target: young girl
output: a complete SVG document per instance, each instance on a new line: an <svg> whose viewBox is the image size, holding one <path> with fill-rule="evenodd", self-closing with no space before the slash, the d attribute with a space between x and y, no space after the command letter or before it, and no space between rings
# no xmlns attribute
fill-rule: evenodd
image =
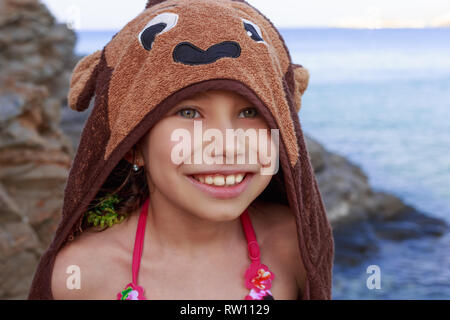
<svg viewBox="0 0 450 320"><path fill-rule="evenodd" d="M40 261L29 295L30 299L330 299L334 245L331 230L306 148L298 117L301 96L307 88L308 72L303 67L292 63L284 42L272 23L257 10L244 1L190 0L150 1L142 13L126 25L104 48L82 59L74 69L69 96L69 107L79 111L84 111L95 94L95 105L82 133L80 144L66 186L62 218L52 242ZM241 140L236 143L226 139L227 130L258 132L258 143ZM269 145L269 153L278 157L267 160L264 145ZM262 169L275 165L272 175ZM223 145L216 143L217 137L223 137ZM215 136L206 138L207 130ZM279 143L273 144L279 132ZM254 151L256 161L249 156ZM244 155L242 163L236 160Z"/></svg>

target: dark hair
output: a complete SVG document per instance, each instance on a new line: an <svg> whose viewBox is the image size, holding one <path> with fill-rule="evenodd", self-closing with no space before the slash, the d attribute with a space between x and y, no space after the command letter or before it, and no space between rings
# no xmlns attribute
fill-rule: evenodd
<svg viewBox="0 0 450 320"><path fill-rule="evenodd" d="M114 169L112 171L100 189L95 197L91 202L86 210L85 214L80 222L80 226L81 232L92 226L92 223L89 223L87 217L87 212L92 209L99 206L106 199L104 197L116 195L120 200L118 203L114 205L114 209L118 216L118 218L126 218L141 207L149 195L149 192L146 177L145 170L142 166L138 171L133 171L133 164L124 159L121 159ZM133 148L133 163L134 163L136 156L136 144ZM102 231L108 228L108 225L103 228L96 231Z"/></svg>

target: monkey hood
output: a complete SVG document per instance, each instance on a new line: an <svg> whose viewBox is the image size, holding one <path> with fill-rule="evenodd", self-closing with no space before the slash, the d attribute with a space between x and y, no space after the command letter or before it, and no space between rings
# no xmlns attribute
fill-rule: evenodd
<svg viewBox="0 0 450 320"><path fill-rule="evenodd" d="M297 242L307 275L306 288L300 299L331 299L332 273L334 246L332 232L306 147L298 115L302 96L308 85L309 71L299 64L294 64L282 36L267 17L245 1L233 0L150 0L143 11L120 30L104 47L80 60L73 70L68 97L69 108L82 112L89 108L92 97L94 103L82 133L79 146L70 171L66 186L61 219L51 243L40 259L29 294L29 299L52 299L51 278L56 255L63 245L72 238L87 207L109 175L130 148L175 104L199 92L214 89L232 90L246 97L265 119L270 128L279 129L279 155L280 169L277 174L279 185L271 189L272 197L288 204L296 218Z"/></svg>

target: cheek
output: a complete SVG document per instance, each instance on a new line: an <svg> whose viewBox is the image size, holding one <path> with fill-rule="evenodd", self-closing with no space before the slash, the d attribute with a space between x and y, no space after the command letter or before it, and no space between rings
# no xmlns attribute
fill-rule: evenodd
<svg viewBox="0 0 450 320"><path fill-rule="evenodd" d="M151 171L164 171L168 169L172 169L177 166L171 160L171 154L172 150L177 143L177 141L171 141L172 133L176 128L166 122L162 122L157 124L152 130L149 135L147 139L147 143L146 148L147 158Z"/></svg>
<svg viewBox="0 0 450 320"><path fill-rule="evenodd" d="M190 149L186 143L187 149L179 147L185 144L185 140L190 138L185 135L188 131L190 136L193 136L193 126L190 126L183 122L170 117L161 120L154 126L146 138L145 152L147 155L148 168L152 178L155 182L160 181L173 182L178 174L179 168L187 160L182 157L189 158L192 151L192 145ZM182 132L182 137L179 136ZM193 142L189 141L190 145ZM171 139L173 135L174 140Z"/></svg>
<svg viewBox="0 0 450 320"><path fill-rule="evenodd" d="M265 175L260 173L255 177L256 179L255 178L256 191L256 195L258 195L263 192L263 191L269 184L273 176L274 175Z"/></svg>
<svg viewBox="0 0 450 320"><path fill-rule="evenodd" d="M259 119L245 120L244 120L241 122L239 127L243 128L245 130L249 129L253 129L257 131L259 131L259 129L265 129L265 130L270 132L270 130L268 126L265 121L261 118L257 118Z"/></svg>
<svg viewBox="0 0 450 320"><path fill-rule="evenodd" d="M277 143L278 140L275 134L272 141L272 136L270 128L263 122L254 121L244 128L244 130L250 129L256 133L256 139L246 139L246 143L250 152L257 154L258 159L258 163L263 166L266 166L276 159L276 156L278 151L276 142Z"/></svg>

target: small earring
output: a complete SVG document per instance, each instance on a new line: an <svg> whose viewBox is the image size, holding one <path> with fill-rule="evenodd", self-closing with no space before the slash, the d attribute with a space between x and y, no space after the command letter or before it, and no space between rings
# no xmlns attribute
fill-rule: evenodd
<svg viewBox="0 0 450 320"><path fill-rule="evenodd" d="M136 173L140 168L137 164L133 164L133 169Z"/></svg>

